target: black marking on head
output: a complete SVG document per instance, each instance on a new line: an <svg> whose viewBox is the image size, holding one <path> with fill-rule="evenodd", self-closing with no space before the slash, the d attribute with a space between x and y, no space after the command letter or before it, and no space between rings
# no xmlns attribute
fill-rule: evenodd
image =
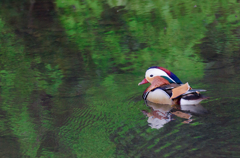
<svg viewBox="0 0 240 158"><path fill-rule="evenodd" d="M160 76L162 77L167 80L168 80L169 83L176 83L174 82L170 79L171 78L164 76Z"/></svg>

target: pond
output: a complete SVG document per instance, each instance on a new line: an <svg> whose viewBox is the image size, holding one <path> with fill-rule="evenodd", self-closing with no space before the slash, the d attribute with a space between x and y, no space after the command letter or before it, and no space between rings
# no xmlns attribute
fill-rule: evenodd
<svg viewBox="0 0 240 158"><path fill-rule="evenodd" d="M55 158L136 157L142 158L161 157L194 157L198 158L207 157L240 157L240 100L239 96L240 82L240 20L239 1L195 1L191 0L181 1L109 0L105 1L93 0L48 0L40 1L36 0L10 1L2 0L0 4L1 11L0 16L0 87L0 157L5 158L37 157L42 158ZM145 84L138 86L144 77L147 69L152 66L159 66L167 68L180 78L183 83L188 82L192 88L208 90L200 93L210 98L202 101L200 105L194 105L180 109L176 107L151 104L146 105L142 97L143 92L149 85ZM157 112L159 120L153 120Z"/></svg>

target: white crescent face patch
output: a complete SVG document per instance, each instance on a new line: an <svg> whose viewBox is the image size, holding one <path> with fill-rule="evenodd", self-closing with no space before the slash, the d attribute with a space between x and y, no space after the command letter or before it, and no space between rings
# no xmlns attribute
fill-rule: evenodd
<svg viewBox="0 0 240 158"><path fill-rule="evenodd" d="M157 68L152 68L148 70L147 70L145 74L145 77L148 81L149 82L151 83L152 82L148 80L155 76L163 76L167 77L173 81L175 84L175 81L165 72L164 71Z"/></svg>

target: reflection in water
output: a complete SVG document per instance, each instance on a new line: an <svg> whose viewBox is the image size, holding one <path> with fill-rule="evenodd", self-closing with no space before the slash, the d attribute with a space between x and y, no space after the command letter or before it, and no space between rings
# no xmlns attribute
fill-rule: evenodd
<svg viewBox="0 0 240 158"><path fill-rule="evenodd" d="M158 104L147 101L146 104L150 107L151 111L149 112L142 110L143 114L147 116L148 118L147 122L149 123L148 125L152 128L160 129L161 128L167 123L173 120L173 115L177 116L181 118L188 119L182 122L183 123L189 123L193 121L193 119L191 119L193 113L194 114L205 114L208 112L204 107L199 104L195 105L177 105L173 106L164 104Z"/></svg>
<svg viewBox="0 0 240 158"><path fill-rule="evenodd" d="M171 121L172 119L172 115L170 111L171 111L172 107L169 105L165 105L157 104L149 102L147 104L150 108L151 106L151 112L142 111L146 116L147 114L148 120L147 120L149 124L149 126L151 126L153 128L159 129L163 127L163 125Z"/></svg>

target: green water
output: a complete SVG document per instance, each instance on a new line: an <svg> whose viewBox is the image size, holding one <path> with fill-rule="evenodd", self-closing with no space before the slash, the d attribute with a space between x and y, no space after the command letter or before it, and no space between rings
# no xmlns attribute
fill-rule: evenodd
<svg viewBox="0 0 240 158"><path fill-rule="evenodd" d="M150 1L140 0L70 0L34 0L10 1L2 0L0 4L0 132L0 158L35 158L88 158L137 157L141 158L162 157L199 157L239 157L240 153L240 111L239 84L240 74L239 69L240 55L240 5L238 1L219 1L215 0L205 1L181 0L177 1L169 0ZM189 124L182 123L185 119L174 116L174 120L167 123L160 129L155 129L148 126L147 118L141 111L150 111L141 98L143 92L148 85L137 86L143 78L147 68L156 65L164 67L175 73L184 83L188 82L194 88L199 88L208 90L203 94L211 98L202 103L203 107L208 110L207 114L192 116L193 121Z"/></svg>

